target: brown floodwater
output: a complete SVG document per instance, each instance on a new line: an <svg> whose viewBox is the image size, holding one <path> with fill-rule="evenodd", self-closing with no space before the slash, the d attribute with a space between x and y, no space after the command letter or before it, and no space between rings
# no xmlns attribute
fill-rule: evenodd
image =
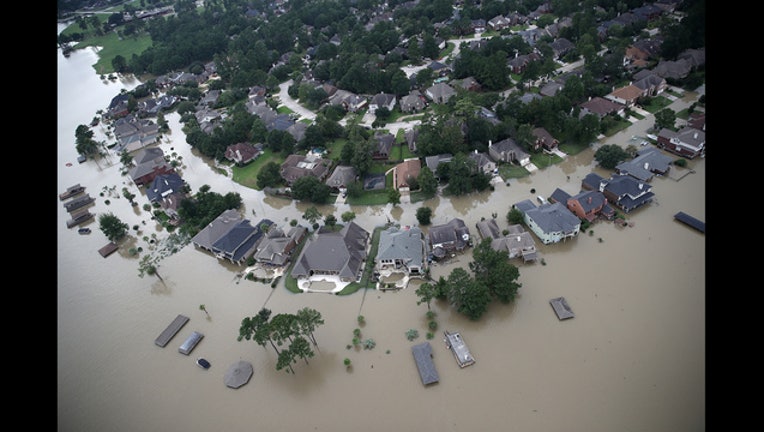
<svg viewBox="0 0 764 432"><path fill-rule="evenodd" d="M132 80L102 81L91 70L97 54L85 50L59 60L59 192L78 182L97 200L89 210L96 214L112 212L131 225L131 236L118 252L104 259L96 251L108 242L93 220L91 235L81 235L64 225L69 216L58 203L57 303L58 429L62 431L208 431L212 430L349 431L361 430L599 432L628 431L672 432L705 430L705 334L705 236L672 219L679 210L705 221L705 159L690 160L691 175L654 178L655 202L629 214L630 227L600 222L576 238L560 244L547 245L537 242L541 262L527 264L517 261L522 286L512 304L493 304L477 322L468 320L440 302L432 302L438 328L430 341L440 382L426 387L421 383L411 351L413 345L427 340L427 305L417 305L416 279L401 291L360 291L347 297L321 293L293 294L280 283L276 288L237 277L244 268L225 263L190 245L159 261L159 277L138 275L138 258L128 254L130 246L152 251L151 236L166 237L140 205L134 209L120 193L123 186L137 193L129 178L120 174L119 158L76 164L73 141L76 125L85 124L122 89L138 85ZM610 176L591 161L597 145L613 143L627 146L631 135L643 135L653 120L646 119L581 153L527 177L498 183L494 191L460 197L437 197L422 203L365 207L343 204L318 206L323 215L355 211L357 223L369 231L390 219L403 225L416 225L415 209L425 204L434 210L433 225L462 217L476 236L475 223L496 214L503 229L511 204L540 195L549 196L557 186L572 194L579 192L581 179L591 171ZM274 350L237 339L240 321L265 307L276 313L294 313L305 306L318 310L326 322L314 333L319 344L315 357L294 364L295 375L277 370ZM244 214L254 222L265 216L285 226L291 218L308 225L301 215L311 205L270 197L236 184L190 150L180 129L177 115L168 115L172 132L160 145L165 152L182 155L182 174L194 190L207 183L215 193L239 192L244 200ZM442 331L460 331L477 362L462 370L443 342ZM251 361L255 370L250 382L237 390L226 387L223 374L237 360ZM165 348L156 347L153 340L180 313L191 319ZM431 269L433 277L446 276L458 265L466 268L472 256L467 252ZM576 318L559 322L548 301L561 295L566 298ZM189 357L178 352L178 347L193 330L206 335ZM355 328L377 343L373 349L352 347ZM678 110L688 105L698 94L691 94L671 106ZM213 366L205 371L194 364L197 357L209 359ZM405 335L412 328L420 335L411 342ZM142 191L136 201L146 202Z"/></svg>

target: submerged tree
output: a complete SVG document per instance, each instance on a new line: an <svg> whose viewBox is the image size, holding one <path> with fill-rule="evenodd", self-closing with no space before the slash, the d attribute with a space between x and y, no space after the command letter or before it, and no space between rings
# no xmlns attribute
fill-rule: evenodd
<svg viewBox="0 0 764 432"><path fill-rule="evenodd" d="M157 276L160 280L160 281L164 282L163 278L159 273L157 269L156 260L152 256L147 254L142 257L139 264L139 275L141 278L146 274L153 276Z"/></svg>

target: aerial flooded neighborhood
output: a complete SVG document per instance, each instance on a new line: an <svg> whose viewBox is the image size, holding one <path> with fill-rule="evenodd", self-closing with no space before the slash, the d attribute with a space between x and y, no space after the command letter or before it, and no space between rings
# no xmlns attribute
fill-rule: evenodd
<svg viewBox="0 0 764 432"><path fill-rule="evenodd" d="M367 423L427 430L488 429L513 421L524 430L559 430L563 424L597 432L625 428L661 431L705 427L704 299L705 233L705 5L703 1L443 1L160 1L59 3L59 369L77 361L85 367L59 377L59 428L123 430L164 428L179 421L188 430L208 430L221 421L234 431L258 422L264 427L354 430ZM126 376L113 378L97 360L117 356ZM456 416L451 410L462 392L472 399L470 415ZM343 405L342 420L321 410L320 398ZM136 397L147 386L156 387L151 409ZM188 390L178 401L197 412L179 412L172 402L179 386ZM307 416L267 415L286 406L299 409ZM248 413L236 409L265 398L272 400ZM217 400L210 406L190 399L205 392ZM658 396L668 374L683 377ZM83 404L101 399L104 409L94 413ZM627 405L652 414L648 419L623 410ZM680 402L674 412L659 402L667 398ZM594 393L577 397L585 379ZM348 401L345 396L359 387L362 397ZM75 391L84 395L80 402L63 397ZM421 408L439 417L425 422ZM397 402L376 395L402 394ZM129 405L138 417L116 410ZM104 398L108 387L125 389Z"/></svg>

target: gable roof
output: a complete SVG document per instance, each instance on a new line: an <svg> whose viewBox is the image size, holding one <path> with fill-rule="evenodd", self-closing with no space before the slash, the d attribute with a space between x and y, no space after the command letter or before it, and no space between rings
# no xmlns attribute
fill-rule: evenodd
<svg viewBox="0 0 764 432"><path fill-rule="evenodd" d="M426 385L433 383L437 383L439 380L439 376L432 359L432 348L430 343L426 341L412 346L412 351L422 383Z"/></svg>
<svg viewBox="0 0 764 432"><path fill-rule="evenodd" d="M220 214L216 219L211 222L204 228L197 233L192 239L192 243L199 247L209 250L212 250L212 245L217 241L225 234L233 228L243 218L237 209L229 209Z"/></svg>
<svg viewBox="0 0 764 432"><path fill-rule="evenodd" d="M156 202L161 201L164 197L172 194L176 192L181 192L185 184L184 180L177 173L173 172L174 173L161 174L154 178L150 185L146 190L147 199L151 202Z"/></svg>
<svg viewBox="0 0 764 432"><path fill-rule="evenodd" d="M619 174L627 174L641 181L650 181L655 173L665 174L669 169L672 161L672 158L661 153L658 149L650 147L639 151L637 156L631 160L620 163L614 167Z"/></svg>

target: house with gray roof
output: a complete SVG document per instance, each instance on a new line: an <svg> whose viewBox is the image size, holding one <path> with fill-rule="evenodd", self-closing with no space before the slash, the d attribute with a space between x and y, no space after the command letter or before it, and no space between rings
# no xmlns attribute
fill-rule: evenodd
<svg viewBox="0 0 764 432"><path fill-rule="evenodd" d="M356 170L353 166L338 165L334 170L330 176L326 179L325 184L333 189L340 191L347 188L349 184L358 179L358 175Z"/></svg>
<svg viewBox="0 0 764 432"><path fill-rule="evenodd" d="M511 163L512 162L517 163L522 166L524 166L530 163L530 155L523 150L512 138L507 138L496 143L489 142L488 153L494 161L499 162Z"/></svg>
<svg viewBox="0 0 764 432"><path fill-rule="evenodd" d="M378 93L371 98L368 111L371 114L375 114L377 109L382 107L387 108L390 112L394 109L397 99L394 94Z"/></svg>
<svg viewBox="0 0 764 432"><path fill-rule="evenodd" d="M172 173L174 170L170 164L166 161L162 149L158 147L150 147L137 152L132 161L134 165L127 173L136 186L142 186L150 183L159 175Z"/></svg>
<svg viewBox="0 0 764 432"><path fill-rule="evenodd" d="M657 136L657 143L658 147L670 152L686 158L692 159L698 156L704 157L705 152L705 131L689 127L685 127L675 132L675 131L665 128L661 130Z"/></svg>
<svg viewBox="0 0 764 432"><path fill-rule="evenodd" d="M414 113L422 111L426 108L426 103L423 97L419 91L413 90L407 95L402 97L400 104L400 108L402 112L409 113Z"/></svg>
<svg viewBox="0 0 764 432"><path fill-rule="evenodd" d="M186 184L182 177L174 172L157 175L146 190L147 199L152 203L160 203L165 196L178 192L182 192L185 188Z"/></svg>
<svg viewBox="0 0 764 432"><path fill-rule="evenodd" d="M553 51L554 58L559 59L565 56L569 52L575 48L575 45L569 40L565 38L559 38L552 41L549 45Z"/></svg>
<svg viewBox="0 0 764 432"><path fill-rule="evenodd" d="M629 175L623 175L615 174L609 179L603 179L599 186L598 190L603 193L609 202L624 212L628 213L638 208L651 202L655 195L652 191L652 187L648 183L640 181Z"/></svg>
<svg viewBox="0 0 764 432"><path fill-rule="evenodd" d="M425 245L423 232L417 227L411 227L403 229L393 226L380 233L378 249L376 258L377 262L377 268L380 270L388 269L405 273L408 275L422 275L425 270Z"/></svg>
<svg viewBox="0 0 764 432"><path fill-rule="evenodd" d="M557 243L568 239L577 236L580 230L581 222L579 218L574 214L564 205L558 202L552 203L545 203L538 207L531 201L527 199L512 205L523 213L525 223L531 230L544 244Z"/></svg>
<svg viewBox="0 0 764 432"><path fill-rule="evenodd" d="M630 175L638 180L646 182L651 181L654 175L665 175L669 172L672 162L672 158L664 154L660 150L650 147L637 152L637 156L630 160L619 163L615 168L616 172L623 175Z"/></svg>
<svg viewBox="0 0 764 432"><path fill-rule="evenodd" d="M116 120L113 125L113 132L117 142L116 152L126 152L131 153L158 142L160 136L158 124L150 119L140 119L131 114Z"/></svg>
<svg viewBox="0 0 764 432"><path fill-rule="evenodd" d="M475 166L477 170L485 174L490 175L496 168L496 164L486 153L475 150L467 155L467 157L475 162Z"/></svg>
<svg viewBox="0 0 764 432"><path fill-rule="evenodd" d="M388 159L394 143L395 141L395 137L393 134L379 131L376 131L372 139L375 143L375 146L372 152L372 159L377 160L386 160Z"/></svg>
<svg viewBox="0 0 764 432"><path fill-rule="evenodd" d="M258 246L254 256L255 259L259 264L269 266L282 267L289 262L294 251L304 238L307 232L307 228L300 226L291 227L287 234L280 228L272 224Z"/></svg>
<svg viewBox="0 0 764 432"><path fill-rule="evenodd" d="M643 97L649 97L658 95L664 92L668 86L667 81L662 77L649 71L643 78L634 81L632 84L640 89Z"/></svg>
<svg viewBox="0 0 764 432"><path fill-rule="evenodd" d="M509 260L518 257L522 257L525 262L532 261L537 258L537 253L535 241L530 233L525 230L520 224L514 224L509 226L506 236L499 228L496 219L483 219L475 224L481 239L491 239L491 248L496 251L507 252Z"/></svg>
<svg viewBox="0 0 764 432"><path fill-rule="evenodd" d="M468 228L462 219L455 218L444 224L431 226L428 233L430 248L434 257L437 259L445 258L449 254L456 252L460 252L470 245L470 233Z"/></svg>
<svg viewBox="0 0 764 432"><path fill-rule="evenodd" d="M196 234L191 240L195 247L206 250L214 254L217 258L226 259L237 264L241 264L253 254L263 233L262 224L269 226L274 222L264 219L255 227L251 226L249 220L243 218L237 209L230 209L225 211Z"/></svg>
<svg viewBox="0 0 764 432"><path fill-rule="evenodd" d="M427 88L425 92L426 96L434 103L440 104L444 104L448 102L452 97L456 95L456 90L448 84L443 82L439 82Z"/></svg>
<svg viewBox="0 0 764 432"><path fill-rule="evenodd" d="M357 224L351 221L339 231L319 230L313 238L309 238L297 259L291 272L292 276L298 279L306 279L316 275L325 275L338 276L343 282L352 282L360 278L367 255L367 245L369 238L369 233Z"/></svg>
<svg viewBox="0 0 764 432"><path fill-rule="evenodd" d="M445 154L434 155L425 157L425 165L429 168L431 172L437 176L437 167L442 163L448 163L453 159L453 155L449 153L443 153Z"/></svg>
<svg viewBox="0 0 764 432"><path fill-rule="evenodd" d="M432 345L426 341L412 346L412 353L423 385L427 385L439 382L439 376L434 364L432 357Z"/></svg>
<svg viewBox="0 0 764 432"><path fill-rule="evenodd" d="M263 219L255 226L250 225L250 220L244 219L235 224L226 232L212 244L212 251L218 259L226 259L235 264L241 265L250 257L254 254L260 241L261 241L265 232L274 222L267 219Z"/></svg>

